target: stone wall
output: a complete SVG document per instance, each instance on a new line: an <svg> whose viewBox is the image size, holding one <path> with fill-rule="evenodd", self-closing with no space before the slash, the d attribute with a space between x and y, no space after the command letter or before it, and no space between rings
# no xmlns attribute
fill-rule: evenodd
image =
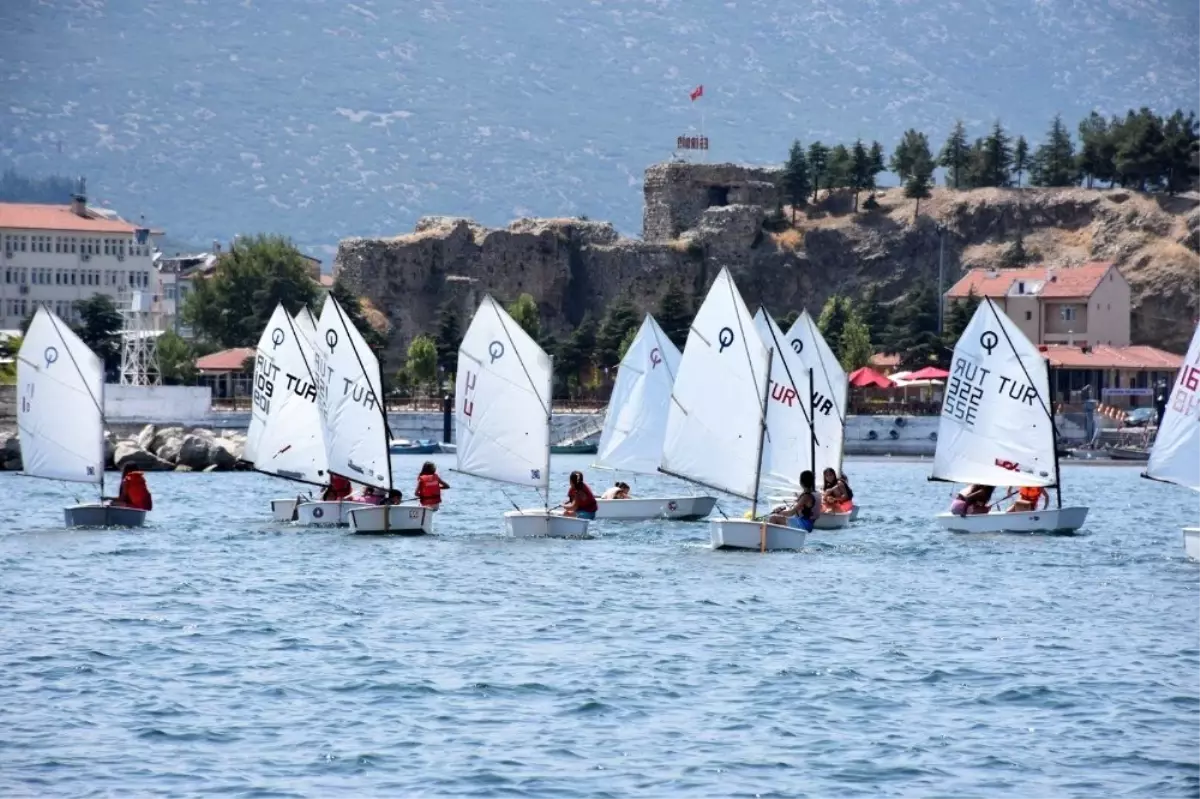
<svg viewBox="0 0 1200 799"><path fill-rule="evenodd" d="M730 205L752 205L768 208L776 207L780 199L778 180L782 170L774 167L751 167L732 164L700 164L675 162L653 165L645 171L644 186L643 240L647 242L664 242L677 238L686 231L696 227L707 209Z"/></svg>

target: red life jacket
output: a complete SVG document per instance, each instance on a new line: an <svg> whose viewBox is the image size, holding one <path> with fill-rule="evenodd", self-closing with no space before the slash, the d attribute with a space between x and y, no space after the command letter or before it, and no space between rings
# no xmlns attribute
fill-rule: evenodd
<svg viewBox="0 0 1200 799"><path fill-rule="evenodd" d="M153 506L151 495L145 482L143 473L136 471L125 474L122 478L118 497L121 502L130 507L146 511L151 511Z"/></svg>
<svg viewBox="0 0 1200 799"><path fill-rule="evenodd" d="M598 504L590 488L584 483L580 483L578 487L569 488L568 499L575 504L575 511L590 512L595 513L598 509Z"/></svg>
<svg viewBox="0 0 1200 799"><path fill-rule="evenodd" d="M441 502L441 482L439 477L435 474L420 474L418 480L416 494L422 506L428 506L439 505Z"/></svg>
<svg viewBox="0 0 1200 799"><path fill-rule="evenodd" d="M330 483L323 495L322 499L325 501L338 501L349 497L353 490L350 481L345 478L335 474L331 476Z"/></svg>

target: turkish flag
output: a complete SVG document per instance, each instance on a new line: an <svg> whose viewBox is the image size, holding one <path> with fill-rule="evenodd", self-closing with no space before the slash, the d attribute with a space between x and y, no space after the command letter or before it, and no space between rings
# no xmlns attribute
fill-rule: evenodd
<svg viewBox="0 0 1200 799"><path fill-rule="evenodd" d="M694 101L703 96L704 88L702 84L693 89L690 93L690 99Z"/></svg>

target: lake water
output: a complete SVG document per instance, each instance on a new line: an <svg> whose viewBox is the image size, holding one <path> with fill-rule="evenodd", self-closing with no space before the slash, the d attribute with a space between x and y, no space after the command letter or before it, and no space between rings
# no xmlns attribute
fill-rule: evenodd
<svg viewBox="0 0 1200 799"><path fill-rule="evenodd" d="M452 486L432 538L378 538L264 523L269 497L287 495L291 486L257 474L150 474L157 507L144 531L62 532L61 505L85 493L53 483L3 474L0 543L0 794L56 796L141 795L326 796L407 795L506 796L686 795L841 796L1200 796L1200 567L1184 560L1180 526L1198 521L1192 493L1139 479L1137 468L1066 466L1067 499L1092 505L1085 536L961 536L940 531L929 518L948 504L950 487L926 482L927 464L880 461L847 464L864 511L852 530L814 534L804 553L712 553L705 523L593 524L594 541L505 540L500 515L509 503L495 486L444 470ZM567 470L588 467L586 457L556 458L554 501L564 495ZM414 474L422 458L396 457L396 474ZM666 479L638 478L637 494L673 485ZM732 515L746 504L722 501Z"/></svg>

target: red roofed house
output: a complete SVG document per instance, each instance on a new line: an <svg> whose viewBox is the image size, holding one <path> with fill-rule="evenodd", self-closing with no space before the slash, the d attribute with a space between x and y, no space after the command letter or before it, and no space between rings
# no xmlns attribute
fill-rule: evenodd
<svg viewBox="0 0 1200 799"><path fill-rule="evenodd" d="M111 211L89 207L81 183L78 193L71 198L71 204L57 205L18 203L0 203L0 329L13 329L40 304L45 304L62 318L72 322L75 318L74 303L98 293L129 301L131 292L141 290L152 295L155 283L150 235L162 233L124 220Z"/></svg>
<svg viewBox="0 0 1200 799"><path fill-rule="evenodd" d="M251 347L242 347L229 349L210 354L197 359L195 365L200 375L202 383L211 386L214 399L231 399L238 396L250 396L252 372L247 372L244 367L248 359L252 360L256 354L256 349Z"/></svg>
<svg viewBox="0 0 1200 799"><path fill-rule="evenodd" d="M1075 402L1087 397L1115 405L1142 406L1152 404L1157 383L1164 380L1170 386L1183 358L1149 346L1130 346L1131 297L1129 283L1112 263L1090 263L1072 267L1037 266L1014 269L972 269L945 294L946 305L964 300L971 293L992 299L1032 342L1042 345L1050 363L1052 390L1060 402Z"/></svg>

